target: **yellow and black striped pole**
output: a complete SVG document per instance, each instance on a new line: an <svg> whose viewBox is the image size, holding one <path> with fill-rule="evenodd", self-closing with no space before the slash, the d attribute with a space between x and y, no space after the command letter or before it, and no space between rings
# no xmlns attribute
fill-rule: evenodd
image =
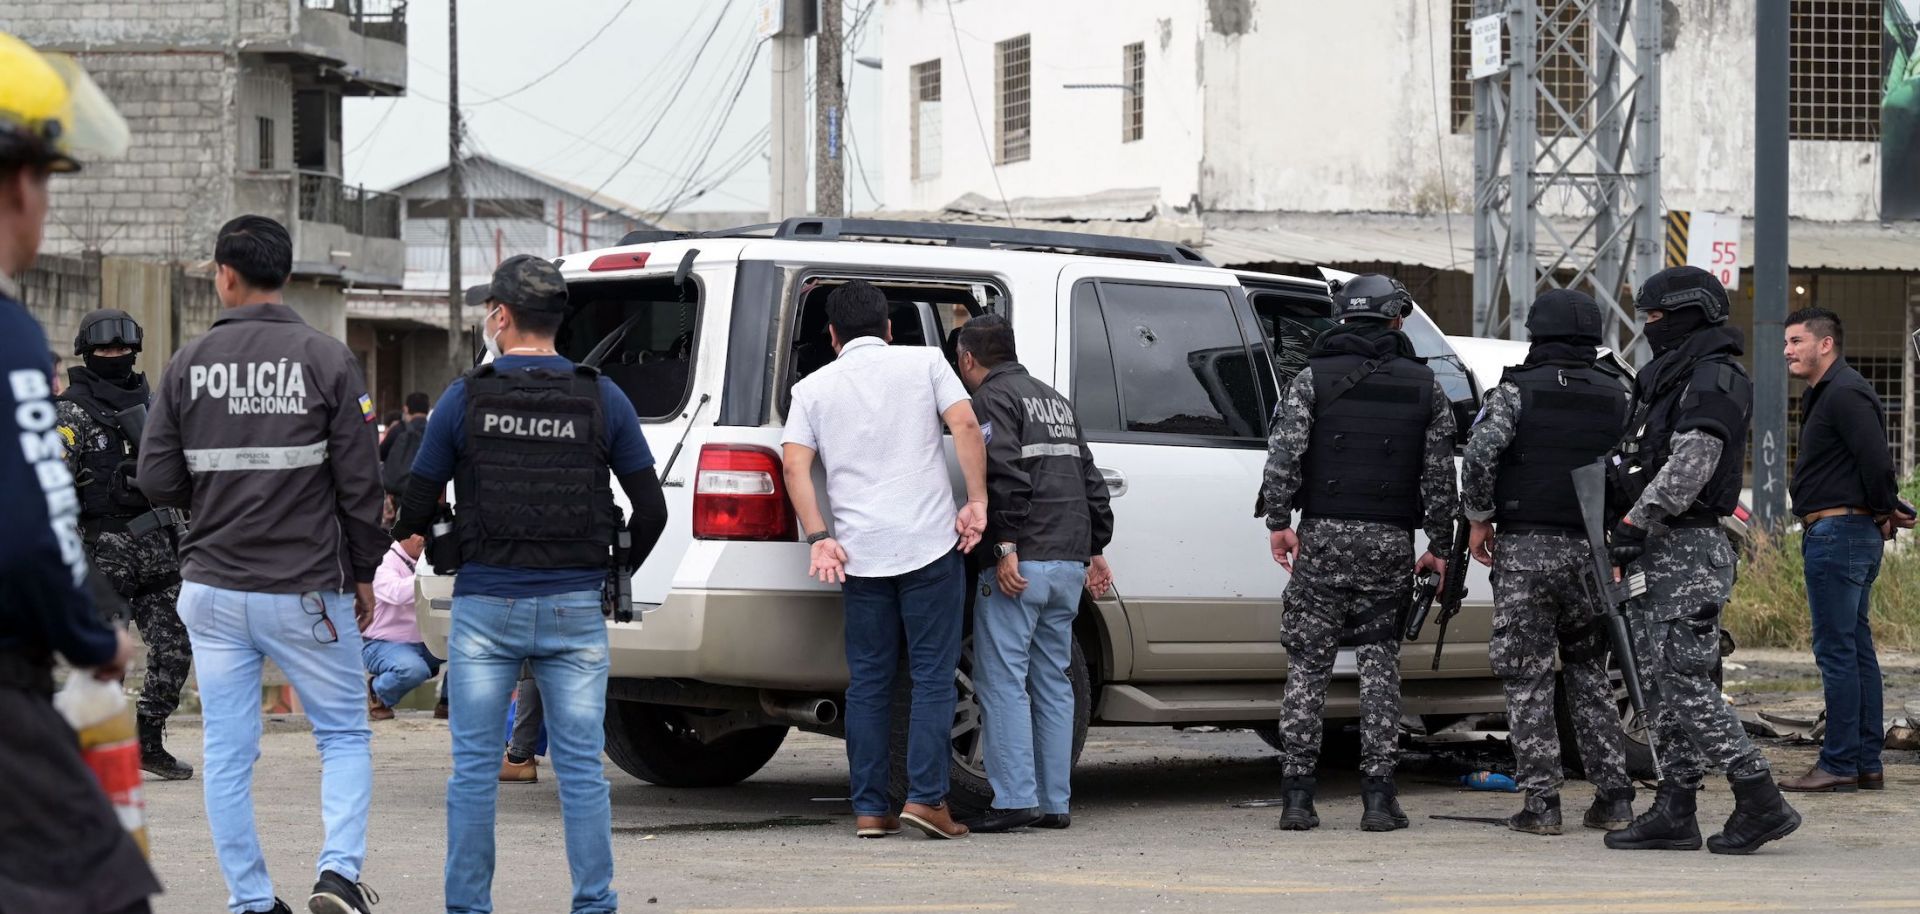
<svg viewBox="0 0 1920 914"><path fill-rule="evenodd" d="M1670 268L1683 266L1688 263L1691 211L1671 210L1666 213L1665 267Z"/></svg>

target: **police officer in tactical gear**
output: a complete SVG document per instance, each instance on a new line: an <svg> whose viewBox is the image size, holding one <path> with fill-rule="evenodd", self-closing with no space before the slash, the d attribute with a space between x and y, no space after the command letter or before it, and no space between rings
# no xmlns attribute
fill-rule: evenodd
<svg viewBox="0 0 1920 914"><path fill-rule="evenodd" d="M1737 556L1719 528L1719 518L1732 514L1739 495L1751 415L1751 382L1737 360L1744 340L1737 329L1725 326L1729 309L1725 288L1710 273L1691 266L1667 269L1649 278L1637 293L1636 308L1646 316L1646 336L1657 356L1635 378L1635 411L1619 451L1614 493L1629 509L1611 531L1610 552L1615 566L1637 565L1646 574L1647 596L1629 604L1636 653L1639 657L1664 776L1652 805L1627 828L1605 835L1608 848L1694 850L1702 846L1694 799L1709 766L1726 769L1736 805L1722 831L1704 842L1713 853L1746 854L1797 829L1802 817L1783 800L1769 766L1709 677L1719 653L1719 615L1732 590Z"/></svg>
<svg viewBox="0 0 1920 914"><path fill-rule="evenodd" d="M1273 558L1293 575L1283 595L1282 626L1290 665L1279 726L1283 742L1285 808L1279 828L1300 831L1319 825L1313 802L1325 696L1339 648L1356 647L1362 716L1363 830L1384 831L1408 827L1392 778L1396 761L1400 719L1399 614L1409 605L1414 570L1447 573L1442 555L1451 544L1457 501L1452 455L1455 427L1447 398L1400 328L1415 304L1403 285L1388 277L1370 274L1353 278L1335 293L1336 315L1343 323L1323 334L1276 410L1261 494ZM1425 528L1429 550L1414 561L1412 530ZM1291 515L1296 508L1304 516L1297 532Z"/></svg>
<svg viewBox="0 0 1920 914"><path fill-rule="evenodd" d="M178 536L187 517L180 509L154 506L132 481L140 436L151 396L145 375L133 369L142 347L142 328L123 310L99 309L83 317L73 347L84 363L69 368L69 382L58 403L60 433L65 442L67 465L75 477L81 508L81 527L89 557L127 604L148 648L146 674L138 706L138 731L143 768L168 781L190 778L194 768L172 756L163 745L164 723L177 708L191 661L190 641L176 610L179 588Z"/></svg>
<svg viewBox="0 0 1920 914"><path fill-rule="evenodd" d="M1611 450L1625 430L1631 397L1626 380L1596 363L1603 325L1601 307L1586 293L1558 288L1541 295L1528 311L1526 326L1532 344L1524 364L1510 368L1487 396L1468 439L1462 473L1462 507L1472 523L1471 548L1474 558L1493 567L1495 613L1489 651L1493 670L1505 683L1513 748L1526 805L1506 822L1515 831L1547 835L1561 834L1561 749L1555 717L1555 654L1561 658L1567 699L1582 759L1598 794L1583 818L1586 827L1615 830L1629 825L1634 789L1626 773L1623 740L1607 667L1608 638L1602 620L1581 579L1593 565L1569 474Z"/></svg>
<svg viewBox="0 0 1920 914"><path fill-rule="evenodd" d="M447 685L454 766L448 786L449 827L444 899L449 910L488 910L494 865L494 815L508 698L527 660L541 693L554 773L558 776L575 910L615 910L609 786L601 770L609 654L602 596L620 520L610 482L616 477L634 509L630 552L617 557L624 575L640 565L665 526L666 510L654 464L630 399L610 380L557 354L554 337L569 308L567 287L555 265L522 254L504 261L476 296L488 305L484 335L492 359L449 385L430 417L399 512L395 537L430 532L444 486L453 480L457 505L455 528L461 562L455 582Z"/></svg>

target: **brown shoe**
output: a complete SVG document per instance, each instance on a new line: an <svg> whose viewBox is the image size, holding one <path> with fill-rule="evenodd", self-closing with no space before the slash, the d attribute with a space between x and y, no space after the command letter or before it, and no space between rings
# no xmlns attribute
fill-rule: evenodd
<svg viewBox="0 0 1920 914"><path fill-rule="evenodd" d="M1859 778L1851 776L1845 777L1833 774L1815 765L1804 776L1780 781L1778 786L1782 790L1796 792L1855 792L1861 787Z"/></svg>
<svg viewBox="0 0 1920 914"><path fill-rule="evenodd" d="M447 720L449 715L449 707L447 702L443 698L436 703L433 712L433 718L439 720Z"/></svg>
<svg viewBox="0 0 1920 914"><path fill-rule="evenodd" d="M368 712L370 720L379 721L392 720L395 716L394 711L382 702L373 691L371 680L368 681Z"/></svg>
<svg viewBox="0 0 1920 914"><path fill-rule="evenodd" d="M917 829L930 838L947 839L965 838L969 833L969 829L954 820L946 803L935 806L908 802L899 817L904 823Z"/></svg>
<svg viewBox="0 0 1920 914"><path fill-rule="evenodd" d="M514 762L509 756L503 756L498 780L502 783L534 783L538 781L538 764L537 757L529 757L526 762L518 763Z"/></svg>
<svg viewBox="0 0 1920 914"><path fill-rule="evenodd" d="M901 820L897 817L889 816L859 816L856 820L856 836L860 838L881 838L900 834L902 830Z"/></svg>
<svg viewBox="0 0 1920 914"><path fill-rule="evenodd" d="M1878 771L1869 773L1863 772L1858 779L1860 789L1867 790L1886 790L1884 771Z"/></svg>

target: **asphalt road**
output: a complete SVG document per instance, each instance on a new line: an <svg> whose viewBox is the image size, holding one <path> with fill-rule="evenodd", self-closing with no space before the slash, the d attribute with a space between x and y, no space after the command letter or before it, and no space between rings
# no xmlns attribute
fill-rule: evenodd
<svg viewBox="0 0 1920 914"><path fill-rule="evenodd" d="M907 836L867 842L852 838L841 742L797 732L762 773L733 789L665 790L633 780L610 765L618 888L624 910L729 914L1015 911L1268 911L1508 914L1920 910L1920 763L1915 752L1888 753L1888 791L1797 798L1807 822L1797 834L1747 859L1696 853L1606 851L1597 832L1579 829L1557 838L1526 836L1484 825L1429 820L1428 814L1503 816L1517 807L1517 795L1466 792L1449 783L1446 761L1409 764L1400 779L1412 829L1384 835L1359 832L1358 778L1328 773L1318 803L1324 826L1308 834L1276 831L1277 809L1242 809L1234 803L1276 795L1279 775L1274 753L1250 733L1131 728L1094 730L1076 777L1073 829L936 841ZM383 896L376 914L440 912L448 742L444 723L410 711L396 721L375 724L376 801L365 880ZM257 772L258 821L278 891L300 909L321 835L317 813L318 763L310 737L295 719L268 727ZM501 914L566 911L569 893L556 788L543 768L541 783L502 788L495 904ZM198 780L146 785L156 868L170 891L155 903L162 914L224 911L225 891L211 849ZM1732 808L1724 781L1714 781L1701 799L1703 831L1712 832ZM1811 748L1769 745L1777 769L1798 771L1811 762ZM181 756L199 763L198 728L190 719L174 727ZM1568 815L1575 820L1592 793L1583 782L1567 788Z"/></svg>

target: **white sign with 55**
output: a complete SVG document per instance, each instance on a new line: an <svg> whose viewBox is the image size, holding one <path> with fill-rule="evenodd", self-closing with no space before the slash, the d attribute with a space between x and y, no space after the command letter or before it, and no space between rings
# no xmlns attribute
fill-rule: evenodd
<svg viewBox="0 0 1920 914"><path fill-rule="evenodd" d="M1740 216L1696 211L1692 214L1689 238L1687 263L1713 273L1730 293L1739 288L1740 266L1741 221Z"/></svg>

